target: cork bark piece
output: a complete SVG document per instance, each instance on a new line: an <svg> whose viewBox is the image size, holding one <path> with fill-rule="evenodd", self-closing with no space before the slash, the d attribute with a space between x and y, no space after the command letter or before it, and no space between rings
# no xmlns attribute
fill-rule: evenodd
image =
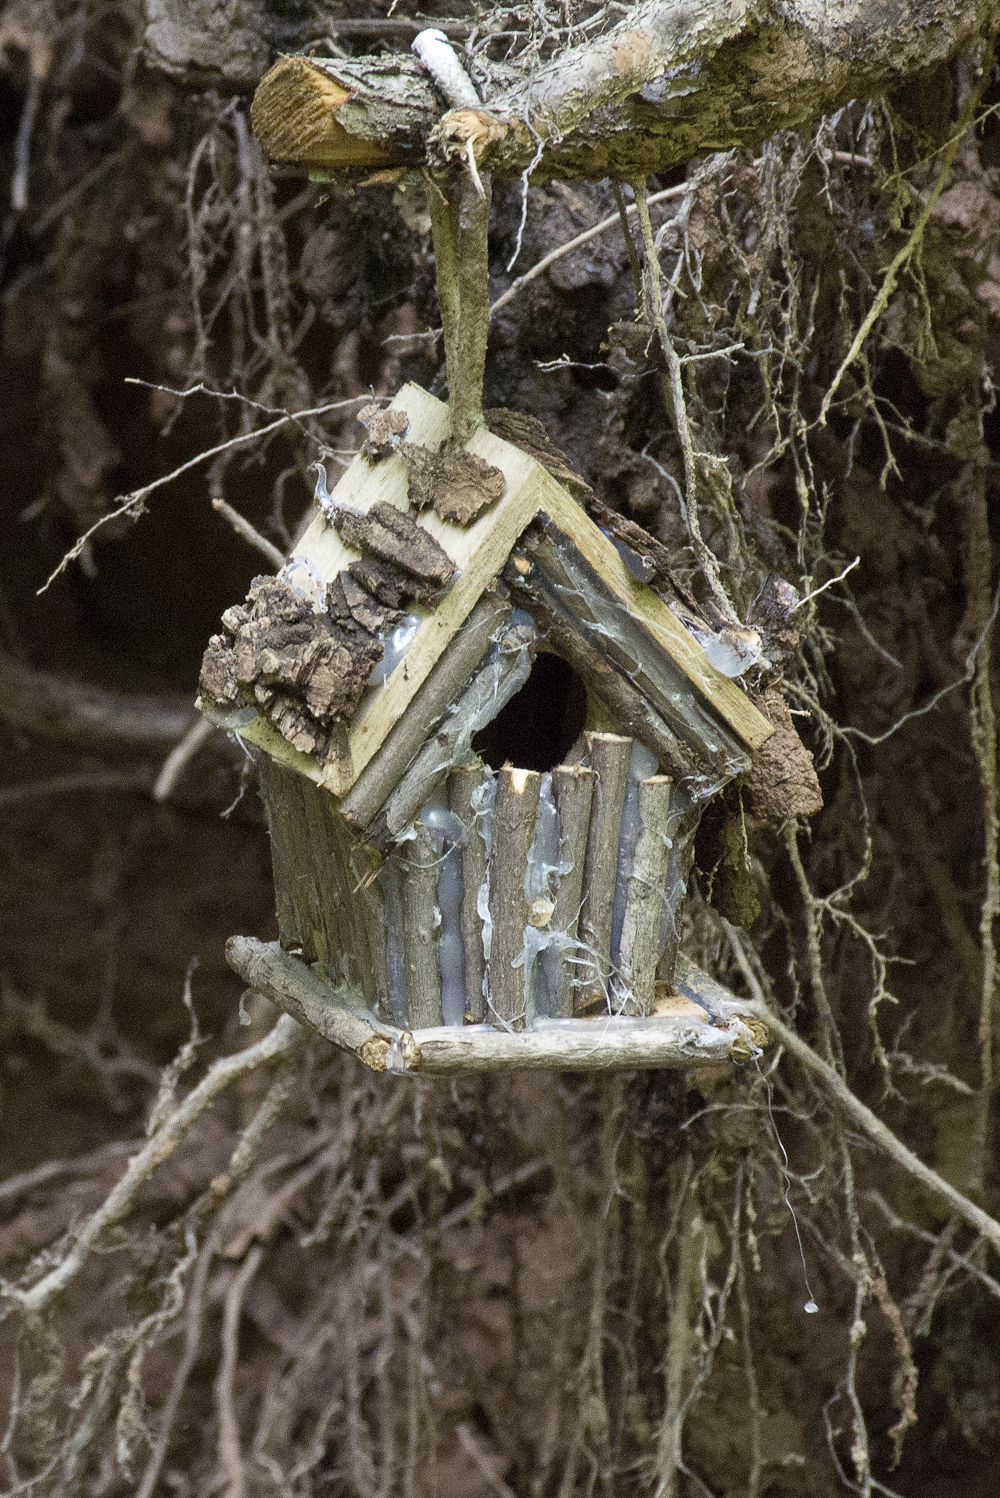
<svg viewBox="0 0 1000 1498"><path fill-rule="evenodd" d="M431 508L442 518L464 526L469 524L485 510L502 498L506 483L505 476L500 469L467 450L455 449L436 452L419 444L402 443L399 449L408 468L408 497L417 510Z"/></svg>
<svg viewBox="0 0 1000 1498"><path fill-rule="evenodd" d="M226 611L223 621L225 633L212 638L203 664L199 686L204 696L227 708L243 703L267 714L280 733L299 751L326 756L335 727L349 721L375 664L382 658L383 644L371 627L357 620L336 580L327 591L328 611L317 612L278 578L262 577L253 582L246 604ZM375 606L370 616L372 625L389 616Z"/></svg>
<svg viewBox="0 0 1000 1498"><path fill-rule="evenodd" d="M386 501L378 501L363 515L340 506L331 506L331 521L345 544L368 555L392 564L440 592L455 574L456 567L445 551L412 516Z"/></svg>
<svg viewBox="0 0 1000 1498"><path fill-rule="evenodd" d="M591 486L573 469L567 456L551 439L541 421L532 415L502 407L486 409L483 414L488 428L493 434L523 450L537 461L580 502L590 503L594 496Z"/></svg>

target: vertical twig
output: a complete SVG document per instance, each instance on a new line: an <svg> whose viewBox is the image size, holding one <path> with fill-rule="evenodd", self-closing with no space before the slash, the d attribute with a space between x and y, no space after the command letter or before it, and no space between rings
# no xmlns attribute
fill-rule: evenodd
<svg viewBox="0 0 1000 1498"><path fill-rule="evenodd" d="M639 783L638 796L641 831L636 845L632 871L626 873L627 890L619 957L620 975L615 981L617 1011L640 1015L652 1014L655 997L656 970L660 954L660 935L668 852L667 834L672 784L668 777L657 776Z"/></svg>
<svg viewBox="0 0 1000 1498"><path fill-rule="evenodd" d="M481 174L482 194L469 175L463 174L446 195L437 179L431 182L428 195L434 245L436 277L447 363L452 442L462 447L482 423L482 395L489 321L488 271L488 225L491 190L490 174Z"/></svg>
<svg viewBox="0 0 1000 1498"><path fill-rule="evenodd" d="M256 1242L248 1252L245 1260L235 1275L225 1295L220 1366L215 1386L218 1415L218 1455L221 1472L225 1475L224 1498L243 1498L247 1491L246 1472L234 1399L234 1383L238 1354L238 1332L245 1293L263 1258L263 1246Z"/></svg>
<svg viewBox="0 0 1000 1498"><path fill-rule="evenodd" d="M965 512L966 590L965 632L979 642L974 661L970 697L970 733L983 799L985 889L980 910L981 983L978 1034L980 1058L980 1087L969 1177L969 1190L981 1190L990 1153L995 1075L995 1018L998 960L995 925L1000 913L1000 809L998 805L998 747L996 715L991 677L993 625L990 570L992 554L986 486L985 449L980 416L979 432L983 462L968 467Z"/></svg>
<svg viewBox="0 0 1000 1498"><path fill-rule="evenodd" d="M485 843L477 824L477 816L472 797L485 784L486 772L483 767L470 766L453 769L448 782L449 807L460 818L467 830L467 841L461 852L463 891L461 920L465 960L467 1013L474 1022L485 1020L484 963L482 920L478 910L479 892L486 875L487 859Z"/></svg>
<svg viewBox="0 0 1000 1498"><path fill-rule="evenodd" d="M632 739L612 734L594 732L586 735L589 756L595 776L595 782L585 860L583 902L579 925L580 939L595 976L584 985L589 999L607 995L610 966L609 953L620 827L627 786Z"/></svg>
<svg viewBox="0 0 1000 1498"><path fill-rule="evenodd" d="M582 900L585 858L594 783L593 770L578 764L557 767L553 774L553 790L560 823L559 862L564 871L560 876L552 919L552 929L561 934L565 942L561 955L560 981L554 1009L555 1017L571 1018L574 1010L575 966L572 959L577 938Z"/></svg>
<svg viewBox="0 0 1000 1498"><path fill-rule="evenodd" d="M437 886L439 857L425 831L419 830L417 836L407 843L404 856L406 871L402 889L404 929L403 936L409 1022L412 1027L433 1026L442 1024L440 977L437 936Z"/></svg>
<svg viewBox="0 0 1000 1498"><path fill-rule="evenodd" d="M453 443L463 446L483 423L482 400L489 320L488 271L488 226L491 195L491 178L486 172L480 175L481 193L469 174L463 173L458 191L457 211L460 312L456 367L449 367L449 397Z"/></svg>
<svg viewBox="0 0 1000 1498"><path fill-rule="evenodd" d="M489 866L489 911L492 923L488 986L490 1010L496 1021L508 1029L523 1030L525 1023L525 998L524 933L529 913L524 884L528 853L533 839L542 776L537 772L505 767L498 772L493 814L492 842ZM512 967L521 958L521 966Z"/></svg>
<svg viewBox="0 0 1000 1498"><path fill-rule="evenodd" d="M170 1390L160 1415L159 1430L140 1484L136 1492L136 1498L150 1498L156 1485L169 1444L181 1398L200 1349L204 1312L204 1296L208 1273L217 1245L213 1235L200 1252L190 1286L186 1316L184 1348L175 1370Z"/></svg>
<svg viewBox="0 0 1000 1498"><path fill-rule="evenodd" d="M643 245L643 260L641 270L641 309L644 320L655 332L666 367L661 377L665 404L674 422L683 458L685 482L686 517L689 536L714 600L725 618L734 624L740 622L721 582L717 560L702 536L699 517L699 472L683 389L681 363L664 320L661 272L649 213L645 182L635 182L633 186ZM626 225L626 238L632 243Z"/></svg>
<svg viewBox="0 0 1000 1498"><path fill-rule="evenodd" d="M661 1423L656 1461L656 1479L655 1498L676 1498L678 1473L682 1458L682 1428L686 1410L685 1382L690 1373L691 1323L693 1312L692 1290L698 1267L700 1244L698 1201L693 1184L686 1182L678 1219L678 1249L674 1291L668 1316L665 1370L665 1406Z"/></svg>
<svg viewBox="0 0 1000 1498"><path fill-rule="evenodd" d="M458 227L456 205L438 180L428 175L427 198L434 251L436 284L442 324L446 363L449 379L458 365L458 342L460 315L460 282L458 252Z"/></svg>

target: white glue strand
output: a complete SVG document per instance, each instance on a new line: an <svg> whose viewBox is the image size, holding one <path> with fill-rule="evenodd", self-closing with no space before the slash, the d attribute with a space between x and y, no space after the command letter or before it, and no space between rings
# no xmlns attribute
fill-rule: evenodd
<svg viewBox="0 0 1000 1498"><path fill-rule="evenodd" d="M385 642L383 656L373 669L367 680L367 685L371 687L385 686L392 673L402 660L413 642L422 621L418 615L412 613L407 615Z"/></svg>
<svg viewBox="0 0 1000 1498"><path fill-rule="evenodd" d="M461 848L454 844L446 853L442 861L438 877L437 900L441 918L438 945L438 952L441 986L442 1019L445 1025L462 1026L466 1004L465 957L461 921L464 888Z"/></svg>
<svg viewBox="0 0 1000 1498"><path fill-rule="evenodd" d="M283 566L278 574L279 581L283 582L297 598L308 603L314 613L326 612L326 584L316 565L310 558L302 556L294 556Z"/></svg>
<svg viewBox="0 0 1000 1498"><path fill-rule="evenodd" d="M421 810L419 816L420 821L430 834L436 851L440 852L446 842L459 846L467 845L469 832L459 816L441 803L428 803Z"/></svg>

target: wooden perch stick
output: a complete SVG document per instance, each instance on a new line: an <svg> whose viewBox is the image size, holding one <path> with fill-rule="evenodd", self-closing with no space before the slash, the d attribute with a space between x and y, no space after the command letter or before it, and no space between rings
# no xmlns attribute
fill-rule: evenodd
<svg viewBox="0 0 1000 1498"><path fill-rule="evenodd" d="M560 876L551 923L553 930L564 936L566 944L563 948L561 981L556 995L554 1017L569 1018L573 1015L575 982L579 970L574 960L582 899L585 858L595 775L590 768L575 764L557 767L552 773L553 793L559 817L560 833L559 862L566 871Z"/></svg>
<svg viewBox="0 0 1000 1498"><path fill-rule="evenodd" d="M619 972L613 980L614 1010L621 1013L650 1014L653 1010L667 863L669 855L667 832L672 784L668 777L658 776L639 783L638 806L641 830L636 846L633 868L627 879L627 892L620 947Z"/></svg>
<svg viewBox="0 0 1000 1498"><path fill-rule="evenodd" d="M743 1004L698 969L690 969L718 996L711 1021L697 999L685 1006L685 1013L644 1020L613 1018L541 1022L533 1029L518 1033L481 1026L442 1026L414 1033L392 1025L375 1023L365 1010L346 1006L361 1003L362 995L342 985L337 991L317 977L306 965L274 944L236 935L227 942L226 961L248 986L333 1043L350 1051L374 1070L444 1076L471 1071L536 1069L679 1068L749 1059L768 1038L764 1024L742 1022Z"/></svg>
<svg viewBox="0 0 1000 1498"><path fill-rule="evenodd" d="M745 0L637 0L606 33L520 72L514 65L485 85L483 105L443 111L425 71L411 55L350 59L284 58L263 79L252 107L255 130L266 155L306 167L357 170L373 166L427 166L471 138L480 166L509 179L532 166L535 181L550 178L633 181L704 152L757 143L772 133L777 121L790 130L854 97L865 97L952 57L987 25L992 9L983 2L946 6L938 0L915 0L894 8L891 27L871 0L842 0L834 10L807 0L787 0L781 4Z"/></svg>
<svg viewBox="0 0 1000 1498"><path fill-rule="evenodd" d="M523 1030L525 1022L525 965L513 966L524 954L524 933L529 913L524 887L528 853L533 840L541 780L540 773L506 767L498 771L492 823L492 843L489 864L489 911L492 927L488 972L488 1009L498 1022L514 1030Z"/></svg>
<svg viewBox="0 0 1000 1498"><path fill-rule="evenodd" d="M580 968L577 1007L608 995L610 968L609 952L620 827L627 785L632 743L631 739L608 733L586 733L586 740L595 782L583 875L583 901L579 924L579 932L584 966Z"/></svg>
<svg viewBox="0 0 1000 1498"><path fill-rule="evenodd" d="M466 989L466 1011L472 1020L479 1023L486 1018L486 1004L483 986L485 971L483 944L483 923L478 911L479 892L486 875L487 865L486 845L479 829L479 821L473 799L484 787L488 773L481 764L453 769L448 782L448 805L466 827L467 842L461 850L463 893L461 921L465 961Z"/></svg>

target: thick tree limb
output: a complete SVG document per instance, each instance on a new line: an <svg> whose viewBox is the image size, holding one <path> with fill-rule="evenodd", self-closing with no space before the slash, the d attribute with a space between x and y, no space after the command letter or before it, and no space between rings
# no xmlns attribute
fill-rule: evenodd
<svg viewBox="0 0 1000 1498"><path fill-rule="evenodd" d="M952 57L979 32L998 24L999 0L960 5L941 0L912 0L887 12L882 0L844 0L833 8L819 0L647 0L601 38L564 53L511 84L509 67L493 89L486 88L483 108L447 111L415 59L316 59L286 58L264 78L255 101L254 122L261 144L272 158L311 167L351 167L363 157L380 166L418 166L441 157L453 159L471 133L477 158L499 177L513 177L532 165L535 177L635 179L702 151L756 143L780 127L791 128L856 96L881 91ZM331 107L331 83L346 97Z"/></svg>

